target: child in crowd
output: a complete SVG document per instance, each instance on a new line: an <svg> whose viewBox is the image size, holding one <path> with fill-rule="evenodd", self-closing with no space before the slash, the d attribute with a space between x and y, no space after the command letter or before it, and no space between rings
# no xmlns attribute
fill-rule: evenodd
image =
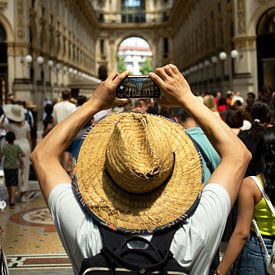
<svg viewBox="0 0 275 275"><path fill-rule="evenodd" d="M15 199L16 191L18 183L18 170L23 168L23 161L22 159L25 155L19 145L15 144L14 143L15 138L15 134L11 131L6 134L6 140L8 143L3 146L1 157L3 156L4 160L3 164L4 170L5 183L8 189L9 201L10 208L15 208Z"/></svg>

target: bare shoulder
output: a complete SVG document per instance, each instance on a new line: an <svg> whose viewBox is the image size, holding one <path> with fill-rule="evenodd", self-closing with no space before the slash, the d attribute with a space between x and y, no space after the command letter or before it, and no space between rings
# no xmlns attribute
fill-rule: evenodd
<svg viewBox="0 0 275 275"><path fill-rule="evenodd" d="M240 195L245 194L247 196L253 196L253 197L257 202L261 196L261 192L260 191L255 183L255 182L251 177L248 177L244 178L244 179L240 189Z"/></svg>

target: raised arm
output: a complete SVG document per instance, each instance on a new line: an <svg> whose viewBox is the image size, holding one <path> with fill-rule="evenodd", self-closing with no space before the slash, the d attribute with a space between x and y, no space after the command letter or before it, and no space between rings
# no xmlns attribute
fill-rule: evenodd
<svg viewBox="0 0 275 275"><path fill-rule="evenodd" d="M119 74L114 73L110 74L108 78L98 86L92 97L76 111L63 121L54 127L36 147L31 155L31 159L43 194L46 201L48 201L48 197L51 190L57 185L61 183L70 183L71 179L61 165L59 159L63 152L69 145L82 127L92 118L94 114L101 110L110 108L118 99L115 98L115 90L118 85L128 74L127 70L126 72Z"/></svg>
<svg viewBox="0 0 275 275"><path fill-rule="evenodd" d="M201 127L216 150L217 150L221 157L221 161L219 165L213 173L209 180L210 183L216 183L222 185L229 193L232 206L236 198L248 164L251 158L251 155L244 145L225 123L219 118L193 95L187 82L179 71L176 66L170 64L160 68L157 68L155 72L148 75L161 87L163 97L160 103L173 106L181 106L194 118Z"/></svg>
<svg viewBox="0 0 275 275"><path fill-rule="evenodd" d="M254 209L255 201L255 189L257 188L255 184L251 178L246 178L243 182L239 193L238 200L238 212L237 223L233 233L228 243L226 250L222 259L217 269L219 270L219 274L223 275L227 273L241 252L248 237L250 233L250 229L252 221Z"/></svg>

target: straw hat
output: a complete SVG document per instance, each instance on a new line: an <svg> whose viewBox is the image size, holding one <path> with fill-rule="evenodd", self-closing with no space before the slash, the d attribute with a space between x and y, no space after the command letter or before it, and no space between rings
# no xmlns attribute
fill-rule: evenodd
<svg viewBox="0 0 275 275"><path fill-rule="evenodd" d="M26 108L29 109L33 109L37 107L38 106L32 103L34 102L30 101L27 101L26 104Z"/></svg>
<svg viewBox="0 0 275 275"><path fill-rule="evenodd" d="M147 114L129 113L110 114L103 119L90 130L82 144L78 158L76 172L74 180L82 205L87 209L101 222L108 226L117 230L140 232L151 232L174 224L188 217L197 205L200 192L202 188L202 169L200 156L192 141L180 125L162 117ZM196 206L193 205L196 200Z"/></svg>
<svg viewBox="0 0 275 275"><path fill-rule="evenodd" d="M25 117L24 112L22 106L15 104L7 104L3 106L3 108L4 112L7 118L16 122L21 122L25 120Z"/></svg>

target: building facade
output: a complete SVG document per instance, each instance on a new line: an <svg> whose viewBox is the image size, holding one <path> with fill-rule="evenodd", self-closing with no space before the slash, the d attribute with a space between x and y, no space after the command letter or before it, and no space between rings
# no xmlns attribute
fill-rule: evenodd
<svg viewBox="0 0 275 275"><path fill-rule="evenodd" d="M275 75L275 24L275 0L229 0L225 1L217 0L179 1L178 0L176 12L174 16L173 39L173 60L182 70L195 89L201 90L205 89L226 91L231 90L237 91L244 95L248 92L254 92L257 94L259 90L266 86L275 87L274 77Z"/></svg>
<svg viewBox="0 0 275 275"><path fill-rule="evenodd" d="M89 93L100 81L105 79L109 72L117 69L119 46L124 39L134 36L145 39L150 46L153 65L155 67L170 63L176 64L187 78L194 90L222 91L233 90L245 95L249 90L256 93L264 86L275 87L274 79L275 71L275 35L274 28L275 0L127 0L0 0L0 73L1 103L5 102L8 93L14 92L18 99L31 100L41 107L45 98L52 99L60 95L61 91L68 88L77 93Z"/></svg>
<svg viewBox="0 0 275 275"><path fill-rule="evenodd" d="M15 93L18 99L31 100L40 106L43 106L43 100L47 98L51 99L63 90L68 88L75 89L80 89L87 86L90 87L99 82L96 76L95 53L95 46L96 42L93 18L87 15L87 9L91 7L84 2L69 1L17 0L10 1L0 0L0 7L1 57L1 100L3 104L8 93Z"/></svg>

